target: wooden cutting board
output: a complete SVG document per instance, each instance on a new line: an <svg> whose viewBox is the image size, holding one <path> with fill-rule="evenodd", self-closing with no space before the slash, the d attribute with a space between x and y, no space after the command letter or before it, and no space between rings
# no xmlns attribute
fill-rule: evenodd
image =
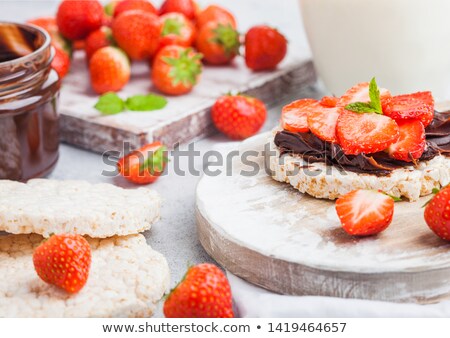
<svg viewBox="0 0 450 338"><path fill-rule="evenodd" d="M276 71L253 73L245 66L243 58L237 58L231 66L221 67L205 67L201 80L190 94L178 97L170 97L168 105L163 110L152 112L133 112L110 116L102 116L93 108L98 97L90 90L89 75L83 53L76 53L69 76L65 79L61 91L60 109L61 115L61 132L63 141L97 152L108 150L121 150L123 141L129 141L132 149L154 140L159 140L170 146L207 135L214 131L210 118L209 109L219 96L231 91L237 91L258 97L268 104L274 104L314 83L316 78L301 21L298 1L258 0L235 1L217 0L216 3L229 9L236 17L242 34L256 24L270 24L285 34L289 42L287 55ZM119 94L124 97L155 91L151 84L148 63L134 63L132 67L132 80Z"/></svg>
<svg viewBox="0 0 450 338"><path fill-rule="evenodd" d="M258 162L262 168L256 176L238 175L243 170L247 172L250 168L237 161L233 165L232 175L222 174L216 177L204 176L197 187L197 222L199 239L206 251L226 269L250 282L281 294L300 295L315 295L401 302L432 303L450 297L450 244L438 238L427 226L423 218L423 204L430 198L426 197L415 203L405 202L396 202L393 222L387 230L377 236L358 238L347 235L341 228L332 201L316 199L300 193L288 185L275 181L264 172L263 157L259 155ZM269 136L265 134L243 142L240 152L251 149L261 152Z"/></svg>

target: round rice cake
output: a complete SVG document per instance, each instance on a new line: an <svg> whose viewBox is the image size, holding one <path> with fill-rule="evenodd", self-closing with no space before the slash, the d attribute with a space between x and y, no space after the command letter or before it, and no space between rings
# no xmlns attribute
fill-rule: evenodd
<svg viewBox="0 0 450 338"><path fill-rule="evenodd" d="M114 237L106 239L94 239L88 238L92 251L92 264L87 284L76 294L70 294L52 285L43 282L38 276L34 269L32 258L33 250L44 240L40 235L0 235L0 317L147 317L153 315L157 303L168 289L169 285L170 275L167 262L163 255L153 250L142 235L134 235L123 237Z"/></svg>
<svg viewBox="0 0 450 338"><path fill-rule="evenodd" d="M6 180L0 180L0 230L15 234L26 234L35 233L47 237L51 234L68 233L75 233L96 238L104 238L118 235L122 236L139 233L150 229L151 225L159 219L161 201L158 193L147 188L125 189L106 183L94 184L84 181L66 180L34 179L24 183Z"/></svg>

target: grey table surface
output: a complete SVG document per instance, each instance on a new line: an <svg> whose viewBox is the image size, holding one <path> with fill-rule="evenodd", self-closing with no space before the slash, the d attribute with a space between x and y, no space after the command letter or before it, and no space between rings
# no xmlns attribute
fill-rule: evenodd
<svg viewBox="0 0 450 338"><path fill-rule="evenodd" d="M193 165L200 174L189 173L187 169L189 165L187 158L180 159L180 169L186 171L186 175L182 176L173 172L173 161L169 165L168 170L169 174L160 178L157 182L147 187L157 190L161 195L163 200L161 220L153 226L151 230L144 233L149 245L166 256L171 270L171 276L172 286L176 284L184 274L188 266L203 262L213 262L201 246L197 238L194 210L195 204L195 189L201 174L204 164L202 158L203 154L209 150L229 142L224 136L216 134L194 143L195 150L201 151L199 155L194 158ZM105 164L101 155L76 148L62 143L60 150L60 158L54 171L48 177L52 179L75 179L84 180L95 183L100 182L110 183L129 188L136 187L119 177L108 177L101 174L105 170L111 170L111 167ZM263 2L258 0L243 0L237 1L215 0L199 0L200 4L219 3L239 14L239 4L254 4L254 11L242 13L245 17L238 17L239 21L245 22L241 28L245 29L252 24L271 22L271 16L283 16L283 20L279 21L283 29L288 30L290 20L300 20L300 15L297 6L297 0L285 0L281 1L267 0ZM2 0L0 4L0 20L9 21L24 21L30 18L54 14L59 1L53 0L42 1L37 0ZM262 131L270 130L278 123L281 106L289 100L269 109L268 119ZM301 48L308 49L304 31L293 34L296 45ZM320 91L315 88L308 88L291 99L309 96L318 96ZM162 316L161 307L154 316ZM157 4L162 1L152 1Z"/></svg>

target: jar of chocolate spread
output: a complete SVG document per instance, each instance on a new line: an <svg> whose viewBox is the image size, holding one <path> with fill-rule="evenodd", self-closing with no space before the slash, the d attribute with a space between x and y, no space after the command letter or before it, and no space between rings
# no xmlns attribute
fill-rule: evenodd
<svg viewBox="0 0 450 338"><path fill-rule="evenodd" d="M58 158L59 136L59 117L58 113L59 81L57 73L51 68L51 63L54 56L54 50L50 42L50 37L45 31L34 26L0 22L0 179L8 179L25 181L31 178L44 176L50 172L56 164Z"/></svg>

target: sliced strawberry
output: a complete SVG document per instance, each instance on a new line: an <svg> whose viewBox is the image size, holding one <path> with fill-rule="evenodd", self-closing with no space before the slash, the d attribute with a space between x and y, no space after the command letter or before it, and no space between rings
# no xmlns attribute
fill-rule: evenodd
<svg viewBox="0 0 450 338"><path fill-rule="evenodd" d="M351 103L358 102L370 102L369 91L369 85L368 81L363 83L360 83L354 86L347 91L338 101L337 105L343 107ZM380 99L383 101L391 96L390 92L384 88L379 88L380 94Z"/></svg>
<svg viewBox="0 0 450 338"><path fill-rule="evenodd" d="M336 126L338 118L343 109L339 107L332 108L326 107L320 104L316 104L316 108L309 112L307 117L307 121L310 131L324 141L333 142L333 143L337 142L336 131Z"/></svg>
<svg viewBox="0 0 450 338"><path fill-rule="evenodd" d="M307 120L307 116L310 111L315 107L318 101L313 99L301 99L291 103L287 105L282 108L281 124L283 129L293 132L308 132L309 130Z"/></svg>
<svg viewBox="0 0 450 338"><path fill-rule="evenodd" d="M384 114L396 120L396 121L408 119L419 119L425 127L429 125L433 119L434 115L434 100L431 92L427 91L428 92L420 92L412 94L401 95L395 96L383 102L383 110Z"/></svg>
<svg viewBox="0 0 450 338"><path fill-rule="evenodd" d="M339 101L339 98L334 96L325 96L321 99L320 103L324 106L329 107L336 107Z"/></svg>
<svg viewBox="0 0 450 338"><path fill-rule="evenodd" d="M349 235L363 236L374 235L386 229L392 221L394 209L394 199L389 196L377 191L369 190L355 190L339 198L336 202L335 207L343 228Z"/></svg>
<svg viewBox="0 0 450 338"><path fill-rule="evenodd" d="M375 153L384 150L398 140L399 134L399 128L396 122L392 119L383 115L372 113L364 113L360 114L344 110L340 115L337 122L336 130L339 142L345 154L350 155L356 155L362 153Z"/></svg>
<svg viewBox="0 0 450 338"><path fill-rule="evenodd" d="M426 142L425 141L425 130L423 124L418 120L406 120L404 121L398 122L399 130L399 140L388 147L389 156L395 159L404 161L408 162L412 162L416 159L419 159L422 155L424 151Z"/></svg>

